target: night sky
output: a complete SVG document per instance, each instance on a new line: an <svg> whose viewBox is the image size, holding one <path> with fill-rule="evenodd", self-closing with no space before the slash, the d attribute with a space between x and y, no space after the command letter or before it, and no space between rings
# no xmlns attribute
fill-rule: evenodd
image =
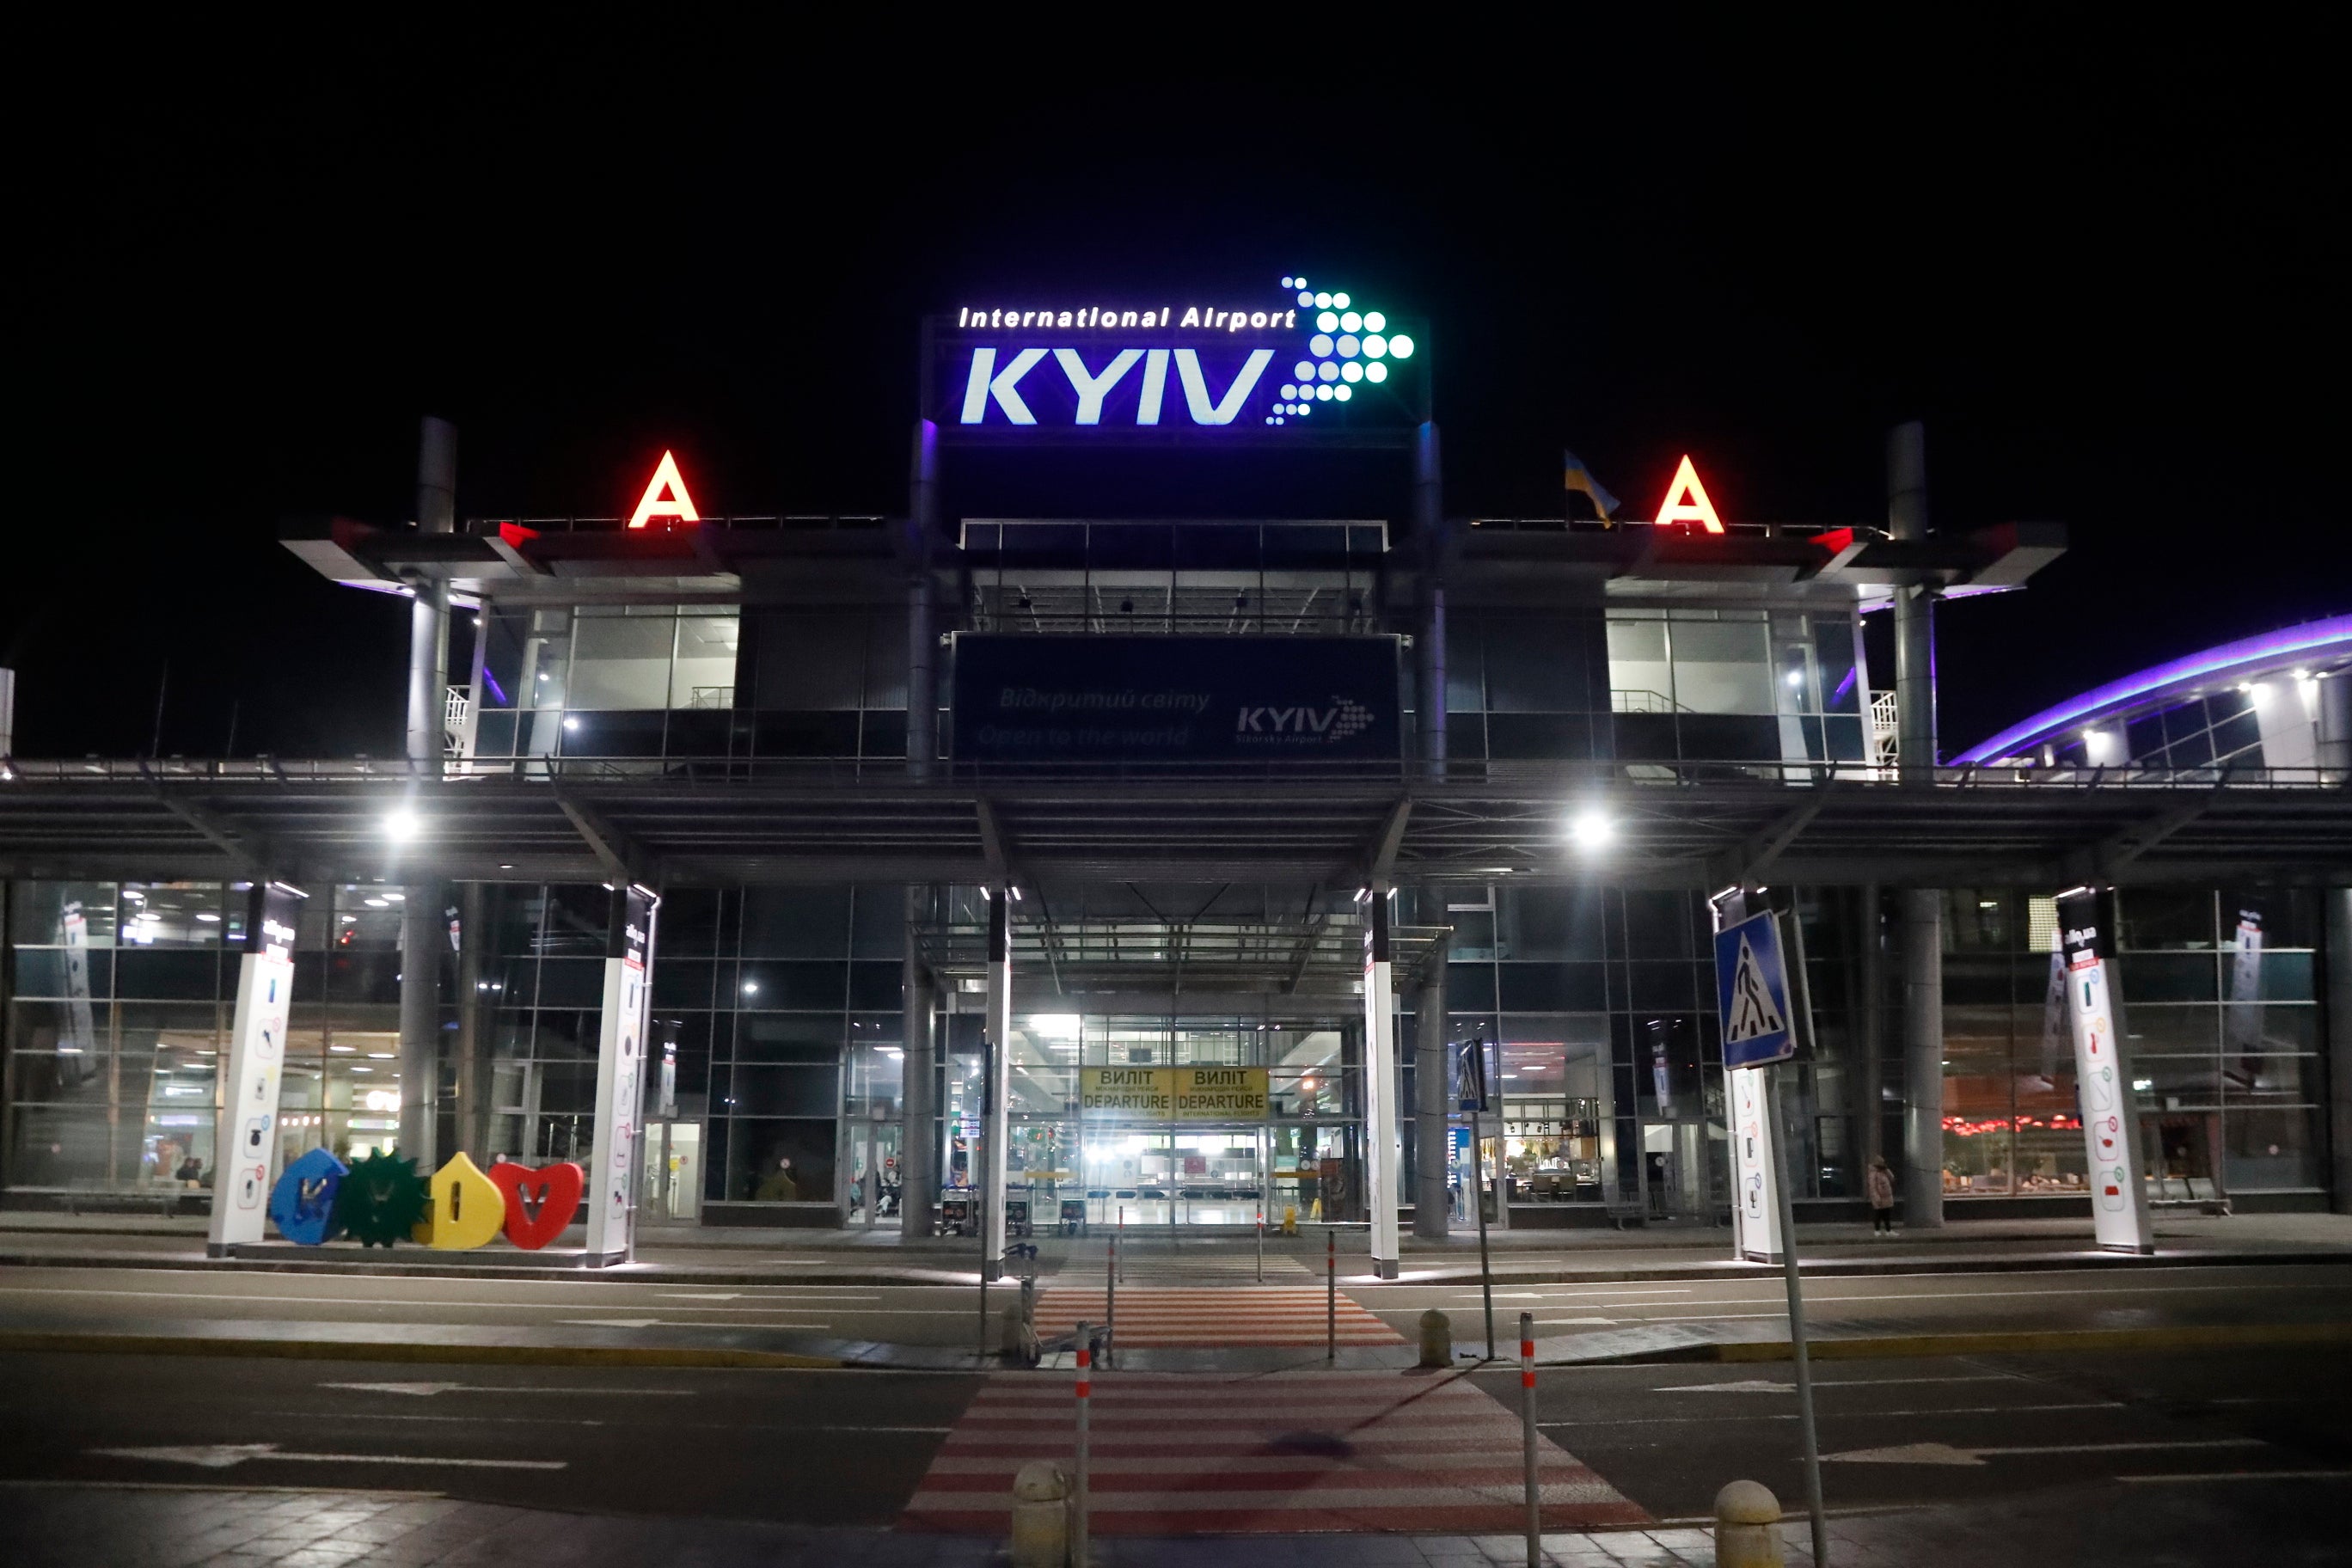
<svg viewBox="0 0 2352 1568"><path fill-rule="evenodd" d="M1258 45L1111 72L1055 46L903 62L908 39L747 69L748 39L614 50L467 35L269 63L125 62L92 100L16 148L16 487L0 658L19 669L18 754L143 753L168 659L161 752L218 755L236 710L238 752L399 752L405 605L331 587L274 542L289 515L408 518L419 413L458 423L462 514L623 513L667 446L708 512L900 511L921 314L974 298L1263 292L1295 270L1427 316L1450 513L1557 516L1564 446L1644 517L1688 450L1727 518L1883 523L1885 428L1926 419L1936 526L2063 521L2074 549L2024 594L1949 606L1940 619L1946 751L2101 679L2227 638L2352 606L2344 496L2346 190L2333 37L2318 9L2267 33L2049 35L2032 13L1937 33L1680 30L1425 39L1402 12L1246 26Z"/></svg>

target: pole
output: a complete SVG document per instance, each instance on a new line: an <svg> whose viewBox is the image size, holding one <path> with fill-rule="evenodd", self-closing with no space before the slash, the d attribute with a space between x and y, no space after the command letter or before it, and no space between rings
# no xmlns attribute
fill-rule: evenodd
<svg viewBox="0 0 2352 1568"><path fill-rule="evenodd" d="M1263 1283L1264 1276L1264 1258L1265 1215L1262 1207L1257 1215L1256 1227L1256 1282Z"/></svg>
<svg viewBox="0 0 2352 1568"><path fill-rule="evenodd" d="M1771 1145L1776 1204L1778 1208L1795 1377L1799 1400L1813 1556L1815 1568L1828 1568L1829 1559L1818 1441L1799 1263L1795 1245L1792 1205L1780 1112L1780 1068L1766 1072L1766 1116Z"/></svg>
<svg viewBox="0 0 2352 1568"><path fill-rule="evenodd" d="M1487 1223L1483 1191L1483 1163L1478 1111L1474 1108L1470 1112L1471 1144L1473 1169L1471 1197L1476 1214L1480 1252L1482 1293L1486 1335L1486 1359L1490 1362L1494 1359L1496 1343ZM1483 1041L1480 1047L1483 1056Z"/></svg>
<svg viewBox="0 0 2352 1568"><path fill-rule="evenodd" d="M1116 1298L1116 1287L1118 1282L1119 1256L1119 1239L1123 1230L1123 1206L1120 1212L1120 1226L1111 1237L1108 1260L1107 1309L1106 1336L1108 1345L1115 1347Z"/></svg>
<svg viewBox="0 0 2352 1568"><path fill-rule="evenodd" d="M1336 1363L1336 1230L1327 1229L1327 1361Z"/></svg>
<svg viewBox="0 0 2352 1568"><path fill-rule="evenodd" d="M1519 1318L1521 1385L1526 1510L1526 1540L1528 1568L1541 1568L1541 1525L1538 1456L1538 1436L1533 1326L1532 1312L1522 1311Z"/></svg>
<svg viewBox="0 0 2352 1568"><path fill-rule="evenodd" d="M1090 1413L1092 1325L1083 1321L1076 1324L1076 1433L1075 1474L1070 1534L1070 1561L1074 1568L1087 1568L1088 1547L1089 1416Z"/></svg>
<svg viewBox="0 0 2352 1568"><path fill-rule="evenodd" d="M980 1274L979 1293L979 1331L978 1355L984 1362L988 1354L988 1299L989 1279L984 1265Z"/></svg>

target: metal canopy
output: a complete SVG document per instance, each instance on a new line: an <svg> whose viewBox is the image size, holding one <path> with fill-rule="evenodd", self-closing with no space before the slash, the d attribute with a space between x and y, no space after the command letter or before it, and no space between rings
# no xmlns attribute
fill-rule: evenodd
<svg viewBox="0 0 2352 1568"><path fill-rule="evenodd" d="M1021 995L1053 994L1077 1005L1095 996L1165 998L1180 1005L1186 995L1252 999L1258 1006L1280 1009L1289 1004L1356 1006L1363 987L1365 926L1355 917L1284 923L1206 921L1059 922L1016 913L1011 926L1011 960ZM986 973L986 927L974 923L919 927L916 934L919 957L932 971L950 983L983 984ZM1411 988L1436 949L1441 928L1391 925L1392 983L1400 993Z"/></svg>
<svg viewBox="0 0 2352 1568"><path fill-rule="evenodd" d="M542 879L710 883L1072 881L1582 881L1712 889L1740 878L1799 883L1947 886L2276 879L2315 883L2352 874L2352 795L2308 770L2191 780L2174 775L1941 769L1934 784L1877 782L1864 771L1757 765L1486 763L1479 780L1413 781L1400 768L1284 777L1001 778L912 783L890 766L816 764L784 777L686 778L567 770L560 779L404 777L397 763L141 763L14 762L0 786L0 874L16 877ZM1567 841L1570 816L1597 809L1614 827L1606 847L1584 851ZM415 813L419 831L396 843L386 821L399 809Z"/></svg>

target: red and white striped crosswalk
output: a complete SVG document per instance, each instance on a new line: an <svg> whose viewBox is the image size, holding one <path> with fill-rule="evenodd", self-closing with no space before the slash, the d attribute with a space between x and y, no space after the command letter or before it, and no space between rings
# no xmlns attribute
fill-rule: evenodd
<svg viewBox="0 0 2352 1568"><path fill-rule="evenodd" d="M1520 1421L1458 1373L1316 1372L1245 1375L1097 1373L1092 1391L1089 1526L1097 1534L1160 1535L1334 1531L1516 1532L1525 1522ZM904 1527L971 1532L1006 1530L1013 1481L1022 1464L1040 1458L1072 1465L1076 1404L1067 1376L1013 1373L991 1376L945 1440L904 1512ZM1566 1451L1539 1438L1538 1478L1545 1529L1564 1530L1649 1524L1651 1516Z"/></svg>
<svg viewBox="0 0 2352 1568"><path fill-rule="evenodd" d="M1200 1288L1135 1287L1122 1284L1117 1290L1115 1341L1118 1348L1290 1348L1323 1346L1327 1336L1327 1300L1324 1288L1264 1287ZM1036 1311L1036 1331L1046 1339L1070 1334L1077 1321L1104 1324L1111 1308L1106 1289L1049 1285L1040 1292ZM1336 1342L1344 1347L1389 1346L1405 1342L1401 1335L1342 1291L1336 1300Z"/></svg>

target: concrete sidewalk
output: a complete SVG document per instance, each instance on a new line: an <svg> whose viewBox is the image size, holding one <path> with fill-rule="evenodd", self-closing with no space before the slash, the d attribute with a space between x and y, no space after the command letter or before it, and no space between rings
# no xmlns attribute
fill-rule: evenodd
<svg viewBox="0 0 2352 1568"><path fill-rule="evenodd" d="M0 1483L0 1531L20 1568L99 1568L132 1563L158 1568L254 1568L271 1563L310 1568L635 1568L660 1561L715 1568L809 1564L857 1568L983 1568L1004 1562L1003 1542L991 1538L737 1521L562 1513L452 1500L424 1492L122 1487L65 1483ZM2160 1485L2102 1483L1979 1503L1874 1511L1832 1519L1830 1561L1839 1568L2074 1568L2083 1563L2283 1568L2343 1562L2340 1520L2352 1501L2352 1470ZM1521 1537L1339 1534L1097 1540L1091 1559L1097 1568L1474 1568L1526 1563ZM1715 1562L1711 1529L1695 1524L1543 1537L1544 1562L1560 1568L1707 1568ZM1812 1564L1807 1527L1800 1517L1781 1526L1790 1568Z"/></svg>
<svg viewBox="0 0 2352 1568"><path fill-rule="evenodd" d="M2352 1260L2352 1215L2300 1214L2222 1216L2180 1214L2159 1217L2153 1259L2098 1252L2084 1221L2025 1220L1970 1222L1874 1240L1866 1225L1836 1223L1799 1226L1798 1247L1809 1277L2097 1268ZM717 1283L971 1284L977 1279L976 1243L961 1237L904 1239L889 1233L679 1228L646 1229L627 1277ZM1761 1269L1729 1258L1727 1230L1706 1227L1651 1231L1511 1233L1493 1237L1494 1277L1498 1283L1525 1284L1721 1279ZM0 1212L0 1265L180 1268L205 1265L203 1220ZM308 1249L271 1241L218 1267L514 1278L583 1278L575 1249L525 1253L500 1242L467 1254L405 1246L387 1251L342 1243ZM1145 1268L1159 1281L1181 1284L1189 1271L1224 1284L1246 1278L1257 1247L1254 1237L1189 1236L1177 1241L1138 1228L1125 1241L1129 1275ZM1402 1247L1402 1279L1418 1284L1472 1282L1478 1279L1477 1239L1473 1234L1434 1243L1406 1237ZM1039 1278L1100 1268L1107 1238L1037 1238ZM1325 1240L1316 1233L1265 1240L1268 1271L1321 1273ZM1361 1229L1340 1231L1339 1271L1353 1285L1368 1281Z"/></svg>

